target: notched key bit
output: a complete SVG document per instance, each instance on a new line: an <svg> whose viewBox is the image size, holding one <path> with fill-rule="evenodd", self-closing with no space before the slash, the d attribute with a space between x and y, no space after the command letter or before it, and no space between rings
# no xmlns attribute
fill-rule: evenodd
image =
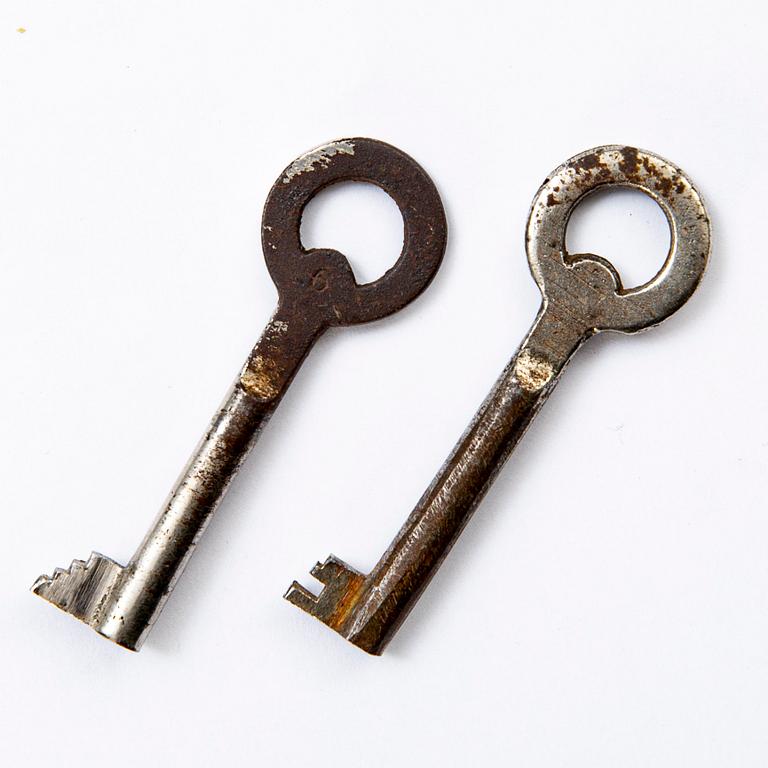
<svg viewBox="0 0 768 768"><path fill-rule="evenodd" d="M542 305L533 326L449 457L381 560L368 575L360 574L333 556L311 572L325 585L317 597L295 581L284 596L368 653L380 654L428 584L519 440L551 391L574 352L590 337L605 330L631 334L659 323L681 307L694 292L704 272L710 249L710 223L699 195L682 171L656 155L626 146L601 146L576 156L554 171L537 192L528 217L526 244L530 268L542 294ZM565 233L572 210L587 195L604 186L634 187L650 195L665 212L671 231L671 248L661 270L645 285L625 290L616 269L607 260L592 254L569 254L565 247Z"/></svg>
<svg viewBox="0 0 768 768"><path fill-rule="evenodd" d="M363 137L331 142L299 157L284 171L271 190L263 213L262 242L268 270L279 291L278 307L162 509L160 514L127 567L94 552L87 563L76 559L68 570L59 569L37 580L31 590L76 617L107 638L130 650L138 650L161 610L220 501L314 342L328 327L357 324L383 318L406 306L426 289L441 263L446 241L446 221L439 193L423 169L411 158L393 146ZM404 245L398 261L378 281L358 286L346 257L333 249L303 249L299 235L302 211L311 198L328 185L348 180L372 182L388 193L399 207L404 223Z"/></svg>
<svg viewBox="0 0 768 768"><path fill-rule="evenodd" d="M40 576L33 586L32 591L40 595L58 607L98 630L102 618L105 599L124 569L116 562L94 551L87 562L75 558L69 569L56 568L51 577L46 575Z"/></svg>

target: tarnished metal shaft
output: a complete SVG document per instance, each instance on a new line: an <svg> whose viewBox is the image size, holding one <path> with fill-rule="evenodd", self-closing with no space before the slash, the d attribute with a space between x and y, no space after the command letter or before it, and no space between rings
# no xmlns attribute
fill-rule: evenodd
<svg viewBox="0 0 768 768"><path fill-rule="evenodd" d="M317 598L295 581L286 594L288 600L312 613L357 646L372 654L379 654L397 630L442 563L536 414L548 397L573 354L591 334L585 329L563 321L563 310L550 303L541 310L529 333L512 359L505 368L453 450L385 553L369 574L361 575L333 556L315 568L312 574L326 585Z"/></svg>
<svg viewBox="0 0 768 768"><path fill-rule="evenodd" d="M235 475L258 439L262 429L274 411L321 329L304 318L288 323L288 315L279 308L270 321L244 367L170 493L156 520L128 565L123 569L99 613L99 621L91 624L100 634L129 649L138 650L164 605Z"/></svg>
<svg viewBox="0 0 768 768"><path fill-rule="evenodd" d="M275 409L277 402L262 402L246 392L238 378L230 389L226 398L171 492L154 524L130 562L122 572L110 594L110 602L104 606L101 622L92 625L100 634L129 649L138 650L169 596L233 478L258 438L260 431Z"/></svg>
<svg viewBox="0 0 768 768"><path fill-rule="evenodd" d="M580 332L553 336L552 329L563 327L553 308L542 311L524 342L504 370L449 456L384 555L367 578L367 588L359 597L343 633L354 643L375 654L383 648L406 617L452 547L540 408L545 402L573 354L588 336Z"/></svg>
<svg viewBox="0 0 768 768"><path fill-rule="evenodd" d="M89 588L78 590L77 599L83 603L80 613L97 632L125 648L138 651L168 598L235 475L255 444L263 428L274 411L321 329L306 318L288 324L284 310L278 309L270 322L174 486L155 521L129 563L123 567L101 555L93 555L83 572L97 572L99 579L84 582Z"/></svg>

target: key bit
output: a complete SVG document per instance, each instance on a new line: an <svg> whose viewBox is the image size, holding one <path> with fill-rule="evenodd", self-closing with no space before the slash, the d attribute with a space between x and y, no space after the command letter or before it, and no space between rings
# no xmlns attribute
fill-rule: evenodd
<svg viewBox="0 0 768 768"><path fill-rule="evenodd" d="M43 574L32 587L32 591L67 612L95 628L99 626L101 618L104 598L111 590L123 570L122 565L94 551L87 562L75 559L69 569L56 568L51 577Z"/></svg>
<svg viewBox="0 0 768 768"><path fill-rule="evenodd" d="M325 586L317 597L296 582L292 585L290 601L320 619L325 623L338 631L351 607L351 602L364 586L365 576L334 556L330 556L324 563L317 563L310 572L315 579Z"/></svg>
<svg viewBox="0 0 768 768"><path fill-rule="evenodd" d="M328 143L299 157L281 174L268 195L262 220L262 243L267 266L280 296L275 312L137 552L125 567L95 552L86 563L76 559L68 570L56 569L51 577L40 576L31 591L81 620L107 638L128 649L138 650L162 609L232 479L244 461L316 339L329 327L364 323L388 316L410 303L427 288L442 261L446 240L446 221L439 194L425 171L409 156L388 144L361 137ZM395 265L376 281L358 286L347 258L332 249L304 249L300 240L301 215L308 202L324 187L347 180L372 182L388 193L399 207L404 223L404 247Z"/></svg>
<svg viewBox="0 0 768 768"><path fill-rule="evenodd" d="M534 198L527 224L526 245L531 272L542 293L542 304L533 326L452 452L390 546L371 573L363 576L333 556L312 572L325 585L317 597L295 581L284 597L312 615L367 652L380 655L443 561L503 465L556 384L572 355L590 337L605 330L630 334L658 324L682 306L694 292L704 272L710 251L710 225L702 200L682 170L652 153L624 146L600 146L569 159L546 179ZM585 196L605 186L634 187L650 195L665 212L671 231L671 246L665 262L655 277L638 288L624 289L617 271L607 260L592 254L569 254L565 247L566 228L572 211Z"/></svg>

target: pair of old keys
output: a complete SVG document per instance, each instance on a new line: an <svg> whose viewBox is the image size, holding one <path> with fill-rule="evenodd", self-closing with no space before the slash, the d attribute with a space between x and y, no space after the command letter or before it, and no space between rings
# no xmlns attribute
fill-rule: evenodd
<svg viewBox="0 0 768 768"><path fill-rule="evenodd" d="M368 576L332 556L311 571L324 586L317 597L295 581L284 596L368 653L380 654L427 585L573 355L588 338L602 331L633 333L658 324L682 306L695 290L705 270L710 248L710 224L700 196L681 170L652 153L622 146L600 146L569 159L547 178L534 197L527 225L526 244L530 268L542 294L542 305L529 333L387 551ZM441 262L446 242L446 221L438 191L422 168L397 148L371 139L355 138L329 143L296 159L282 174L269 193L263 216L263 247L267 266L280 294L276 310L146 537L126 567L98 553L37 580L32 590L125 648L139 650L224 494L315 340L330 326L349 325L380 319L403 308L427 287ZM404 221L404 247L396 264L375 282L358 286L345 256L334 250L302 248L299 233L302 211L311 198L328 185L347 180L374 182L397 203ZM571 212L587 194L608 186L634 187L650 195L664 211L672 234L669 253L660 271L646 285L625 290L613 265L597 255L567 253L564 239Z"/></svg>

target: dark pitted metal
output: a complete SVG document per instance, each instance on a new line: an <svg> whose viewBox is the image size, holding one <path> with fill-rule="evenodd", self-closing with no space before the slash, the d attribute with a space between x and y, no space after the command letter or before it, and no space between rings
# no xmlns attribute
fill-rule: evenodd
<svg viewBox="0 0 768 768"><path fill-rule="evenodd" d="M398 311L412 301L429 285L441 262L446 242L446 222L439 194L424 170L410 157L395 147L368 139L351 139L332 143L304 155L287 168L271 189L264 208L262 238L266 264L279 292L281 306L300 306L304 314L310 312L326 325L351 325L379 319ZM404 226L403 249L397 261L383 276L368 284L358 286L347 258L337 251L328 249L305 250L300 241L299 231L303 209L312 198L327 186L344 181L365 181L376 185L390 195L400 210Z"/></svg>
<svg viewBox="0 0 768 768"><path fill-rule="evenodd" d="M263 219L263 246L267 264L279 294L278 307L140 547L126 567L95 552L87 562L75 560L68 570L57 569L51 577L40 576L32 591L85 622L102 635L131 650L139 650L223 496L317 337L329 326L363 323L393 314L418 296L428 285L441 263L446 243L446 221L439 193L423 169L412 158L388 144L363 137L331 142L298 158L279 177L268 196ZM343 181L368 181L389 192L402 213L405 233L403 250L396 264L377 281L358 286L347 259L336 250L304 249L298 236L302 213L309 200L326 186Z"/></svg>
<svg viewBox="0 0 768 768"><path fill-rule="evenodd" d="M705 270L710 248L710 224L702 202L688 178L675 166L653 154L624 146L602 146L583 153L564 163L548 177L535 196L529 216L526 242L531 271L542 292L542 305L533 326L450 455L385 554L368 576L359 573L333 555L311 571L324 586L317 597L295 581L286 594L286 599L316 617L363 650L373 654L380 654L418 599L552 389L574 352L590 337L606 329L630 334L659 323L683 305L695 290ZM643 286L625 290L611 262L591 254L568 254L565 247L565 233L571 212L586 195L604 186L630 186L649 194L664 210L672 232L670 251L659 273Z"/></svg>

